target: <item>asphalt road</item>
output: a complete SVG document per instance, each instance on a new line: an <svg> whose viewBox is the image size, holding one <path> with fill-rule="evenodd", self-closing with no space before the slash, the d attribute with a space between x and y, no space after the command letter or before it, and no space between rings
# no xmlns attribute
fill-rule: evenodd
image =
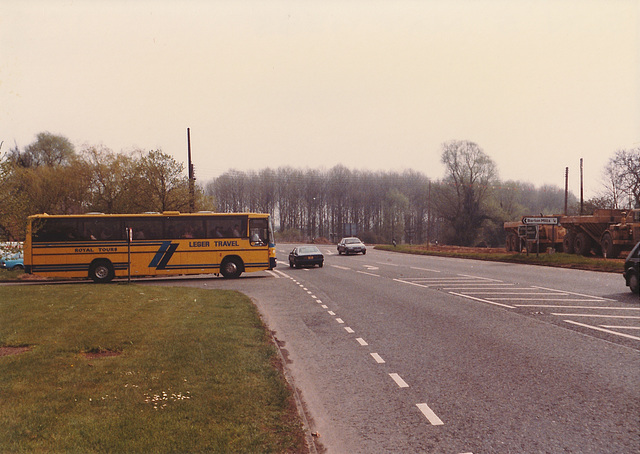
<svg viewBox="0 0 640 454"><path fill-rule="evenodd" d="M629 292L620 275L458 259L415 256L371 250L364 256L337 256L334 246L321 247L326 257L324 268L290 269L287 263L288 245L278 245L278 266L275 271L245 274L239 279L204 278L163 281L168 284L237 289L253 298L286 357L288 369L304 403L311 430L319 433L320 449L332 453L436 452L449 453L580 453L640 453L640 300Z"/></svg>

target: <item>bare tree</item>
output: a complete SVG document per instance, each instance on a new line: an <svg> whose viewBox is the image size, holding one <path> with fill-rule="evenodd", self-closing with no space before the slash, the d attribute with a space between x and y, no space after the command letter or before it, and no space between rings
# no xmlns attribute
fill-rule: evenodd
<svg viewBox="0 0 640 454"><path fill-rule="evenodd" d="M477 234L482 227L482 223L487 217L484 204L488 196L492 184L497 178L497 170L494 162L477 144L467 141L451 141L443 144L441 160L445 164L447 173L444 181L449 189L442 192L438 200L438 207L441 214L450 224L452 228L452 243L471 247L476 240Z"/></svg>
<svg viewBox="0 0 640 454"><path fill-rule="evenodd" d="M615 152L614 156L610 158L603 172L605 180L605 192L602 197L609 200L610 208L625 208L640 207L640 146L629 150L622 149Z"/></svg>

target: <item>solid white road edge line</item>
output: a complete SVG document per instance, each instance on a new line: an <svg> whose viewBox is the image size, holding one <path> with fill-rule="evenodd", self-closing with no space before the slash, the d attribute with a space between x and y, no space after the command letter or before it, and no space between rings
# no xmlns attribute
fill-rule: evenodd
<svg viewBox="0 0 640 454"><path fill-rule="evenodd" d="M599 326L603 328L618 329L623 329L636 330L640 330L640 327L629 326L625 326L607 325L601 325Z"/></svg>
<svg viewBox="0 0 640 454"><path fill-rule="evenodd" d="M630 310L635 311L640 310L640 308L615 307L593 306L584 306L562 305L555 305L533 304L516 304L515 307L532 307L553 308L562 309L566 308L573 309L585 309L608 310Z"/></svg>

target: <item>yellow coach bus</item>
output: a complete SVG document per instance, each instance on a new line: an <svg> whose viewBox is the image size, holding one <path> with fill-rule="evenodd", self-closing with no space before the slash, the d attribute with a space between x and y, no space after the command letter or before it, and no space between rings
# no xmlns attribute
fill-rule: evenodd
<svg viewBox="0 0 640 454"><path fill-rule="evenodd" d="M250 213L231 214L202 212L198 213L165 212L138 214L113 214L91 213L83 215L34 215L29 217L24 252L25 272L49 277L90 278L95 282L106 283L117 277L125 277L191 274L221 274L227 278L238 278L241 273L271 269L276 266L275 243L271 221L268 214Z"/></svg>

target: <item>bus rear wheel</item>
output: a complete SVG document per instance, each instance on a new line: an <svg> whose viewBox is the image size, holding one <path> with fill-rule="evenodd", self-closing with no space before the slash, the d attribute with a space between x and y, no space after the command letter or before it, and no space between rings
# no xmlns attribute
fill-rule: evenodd
<svg viewBox="0 0 640 454"><path fill-rule="evenodd" d="M221 265L220 270L221 274L226 278L234 279L239 277L242 273L243 269L241 261L237 258L232 257L224 260Z"/></svg>
<svg viewBox="0 0 640 454"><path fill-rule="evenodd" d="M89 269L89 276L94 282L99 283L108 283L113 279L115 275L113 266L110 261L106 260L95 260L91 265Z"/></svg>

